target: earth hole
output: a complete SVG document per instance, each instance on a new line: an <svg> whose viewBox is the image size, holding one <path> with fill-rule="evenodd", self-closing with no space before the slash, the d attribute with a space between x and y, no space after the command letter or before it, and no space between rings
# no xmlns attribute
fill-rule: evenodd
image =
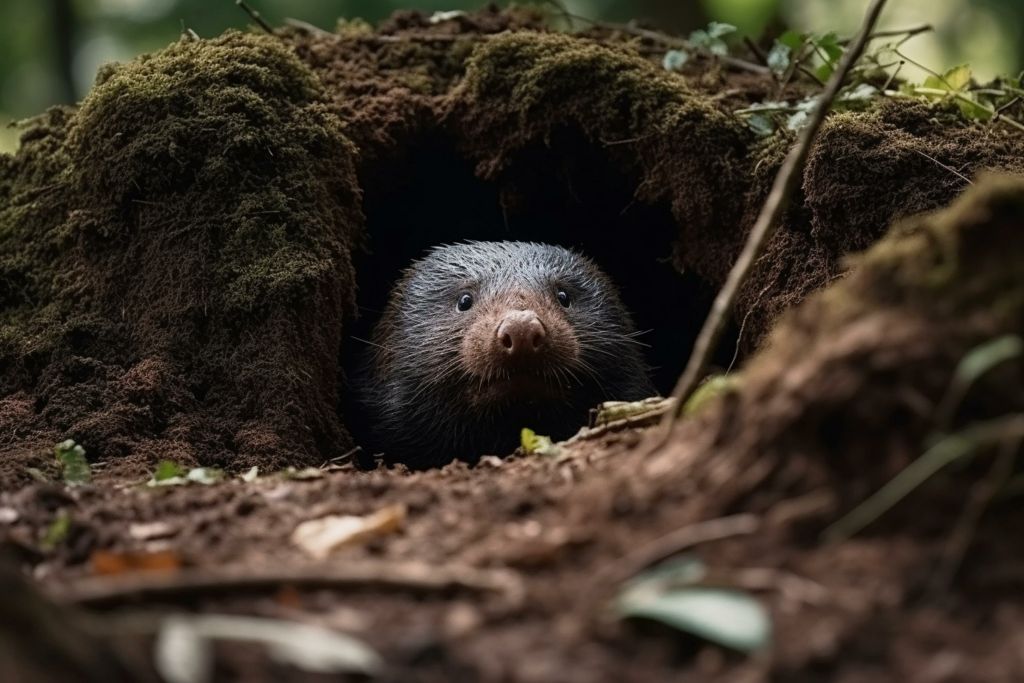
<svg viewBox="0 0 1024 683"><path fill-rule="evenodd" d="M681 273L673 263L673 248L680 230L667 205L651 205L634 199L635 180L616 166L601 147L586 141L578 131L561 129L546 142L520 150L495 180L483 180L474 173L474 164L460 155L454 138L436 132L417 143L401 145L402 156L362 171L368 249L355 255L360 318L350 323L343 353L346 375L352 377L393 286L404 268L435 245L470 240L508 240L544 242L570 247L594 259L615 282L641 336L654 382L663 395L669 393L682 370L715 292L710 285L691 273ZM734 328L728 330L715 359L716 366L728 367L736 351ZM367 419L351 401L345 409L348 424L358 443Z"/></svg>

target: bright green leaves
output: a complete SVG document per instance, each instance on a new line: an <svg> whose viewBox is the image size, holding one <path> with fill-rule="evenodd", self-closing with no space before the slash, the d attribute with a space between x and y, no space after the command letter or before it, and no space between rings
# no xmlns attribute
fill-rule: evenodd
<svg viewBox="0 0 1024 683"><path fill-rule="evenodd" d="M690 51L698 51L721 57L729 54L729 47L724 38L736 32L736 27L730 24L719 22L712 22L704 29L699 29L691 32L686 42L686 49L674 49L666 52L662 61L663 69L670 71L680 71L689 60L691 56Z"/></svg>
<svg viewBox="0 0 1024 683"><path fill-rule="evenodd" d="M817 79L824 82L831 76L844 50L836 34L832 32L823 35L803 34L790 30L781 35L775 42L766 59L767 65L777 77L786 74L795 66L794 61L810 69Z"/></svg>
<svg viewBox="0 0 1024 683"><path fill-rule="evenodd" d="M217 483L225 477L222 470L214 468L197 468L187 469L177 463L167 460L159 462L153 475L146 485L150 487L178 486L193 483L208 485Z"/></svg>
<svg viewBox="0 0 1024 683"><path fill-rule="evenodd" d="M724 37L735 32L737 28L730 24L718 22L711 22L706 29L700 29L692 32L689 37L689 41L695 48L705 49L712 54L719 56L724 56L728 54L729 50L727 43L723 39Z"/></svg>

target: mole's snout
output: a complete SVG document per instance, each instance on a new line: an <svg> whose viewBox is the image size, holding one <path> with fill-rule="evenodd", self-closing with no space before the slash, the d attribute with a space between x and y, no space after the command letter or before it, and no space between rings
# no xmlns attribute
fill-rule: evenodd
<svg viewBox="0 0 1024 683"><path fill-rule="evenodd" d="M496 332L497 347L500 352L509 359L520 359L525 360L542 353L547 345L548 337L545 327L535 312L531 310L517 310L506 313L498 326Z"/></svg>

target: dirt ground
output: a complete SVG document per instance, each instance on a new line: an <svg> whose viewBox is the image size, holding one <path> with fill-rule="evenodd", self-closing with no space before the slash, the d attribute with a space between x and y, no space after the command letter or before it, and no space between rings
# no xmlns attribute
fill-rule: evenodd
<svg viewBox="0 0 1024 683"><path fill-rule="evenodd" d="M608 269L647 336L658 387L666 393L762 202L789 140L759 140L731 111L771 92L771 81L698 58L681 75L663 71L658 43L609 29L569 35L549 30L538 12L488 10L436 24L403 12L376 28L348 22L331 34L298 27L179 44L103 73L79 107L53 110L28 124L19 153L0 158L0 546L59 606L90 611L89 631L132 651L139 681L152 673L149 653L155 619L177 611L268 616L331 626L371 644L385 659L381 679L399 681L1014 681L1024 679L1024 558L1020 546L1019 424L1024 405L1024 361L1011 357L962 386L963 359L991 340L1024 336L1024 139L1003 127L967 122L943 106L894 99L830 117L810 157L799 194L741 298L718 364L741 361L736 386L676 427L667 443L652 451L651 429L633 426L589 432L554 455L520 454L422 472L380 468L356 448L362 428L347 407L347 365L400 268L429 245L462 239L535 239L579 247ZM649 622L616 620L611 605L626 579L679 552L697 555L709 569L704 583L748 591L770 611L771 646L747 657ZM971 451L850 539L826 541L822 532L953 432ZM397 513L397 526L317 560L292 540L299 524L331 515L367 515ZM253 646L218 650L218 680L337 680L277 665ZM210 485L145 486L160 460L226 468L227 480ZM90 485L61 484L53 445L70 437L83 446L94 471ZM27 680L63 680L45 654L27 649L9 665Z"/></svg>

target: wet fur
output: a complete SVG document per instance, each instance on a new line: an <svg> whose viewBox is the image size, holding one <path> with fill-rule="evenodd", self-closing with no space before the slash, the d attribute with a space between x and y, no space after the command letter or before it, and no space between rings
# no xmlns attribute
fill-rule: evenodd
<svg viewBox="0 0 1024 683"><path fill-rule="evenodd" d="M393 290L387 308L375 330L362 398L373 422L371 447L382 450L388 459L419 468L442 465L456 458L472 461L485 454L507 454L517 446L522 426L558 439L568 437L586 422L589 409L603 400L637 400L655 394L629 316L611 282L592 261L561 247L523 242L474 242L437 247L407 269ZM530 370L550 389L535 396L502 397L487 393L489 382L508 373L488 362L485 348L496 315L513 307L539 308L553 347L550 362ZM461 313L455 306L460 293L469 291L476 299L473 308ZM563 309L555 297L560 286L572 295L572 306Z"/></svg>

